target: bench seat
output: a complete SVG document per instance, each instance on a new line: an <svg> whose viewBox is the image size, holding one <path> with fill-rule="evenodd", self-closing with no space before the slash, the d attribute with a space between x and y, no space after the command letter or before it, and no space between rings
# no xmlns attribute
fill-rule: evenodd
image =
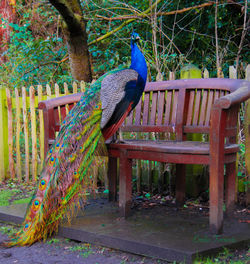
<svg viewBox="0 0 250 264"><path fill-rule="evenodd" d="M149 140L126 140L121 143L113 143L107 144L110 156L119 157L119 150L124 149L128 151L128 158L137 158L133 155L133 151L140 151L145 153L144 159L147 160L162 161L160 160L155 160L154 158L150 159L149 158L148 154L152 153L152 156L156 154L152 152L162 153L179 154L206 155L209 155L210 152L209 147L209 142L185 141L178 141L156 140L155 141ZM224 149L225 149L224 153L227 154L234 153L239 151L239 144L225 144Z"/></svg>

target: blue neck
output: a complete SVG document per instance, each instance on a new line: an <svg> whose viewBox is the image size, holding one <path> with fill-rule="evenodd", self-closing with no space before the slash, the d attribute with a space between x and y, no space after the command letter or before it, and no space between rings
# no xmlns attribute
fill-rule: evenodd
<svg viewBox="0 0 250 264"><path fill-rule="evenodd" d="M139 49L136 43L135 43L131 41L131 64L130 68L135 70L141 77L143 79L144 83L146 83L147 75L147 67L145 59L142 53Z"/></svg>

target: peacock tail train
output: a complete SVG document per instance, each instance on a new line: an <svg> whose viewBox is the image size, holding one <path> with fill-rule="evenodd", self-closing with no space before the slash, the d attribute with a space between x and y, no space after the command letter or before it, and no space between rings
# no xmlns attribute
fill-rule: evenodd
<svg viewBox="0 0 250 264"><path fill-rule="evenodd" d="M105 140L113 135L121 125L126 117L139 101L145 87L147 76L147 67L145 59L142 53L136 44L139 38L138 33L134 32L131 35L131 65L129 69L123 69L119 68L107 73L97 80L84 94L80 100L71 110L63 122L57 138L48 153L41 174L36 191L27 209L24 221L19 231L14 235L10 241L4 243L6 247L30 245L39 240L44 240L58 230L59 224L64 217L70 221L76 211L80 206L79 200L81 193L93 187L93 182L91 170L92 166L98 158L98 152L102 152L105 147Z"/></svg>
<svg viewBox="0 0 250 264"><path fill-rule="evenodd" d="M93 186L93 182L91 168L97 158L98 151L104 151L100 148L105 148L104 140L100 126L102 114L100 96L101 82L107 75L115 73L121 69L117 69L107 73L97 80L84 94L81 99L71 110L63 122L56 140L47 154L44 166L34 195L30 203L26 212L25 219L19 231L7 242L4 245L8 247L30 245L39 240L44 240L58 230L59 222L65 217L69 222L80 205L79 200L79 193Z"/></svg>

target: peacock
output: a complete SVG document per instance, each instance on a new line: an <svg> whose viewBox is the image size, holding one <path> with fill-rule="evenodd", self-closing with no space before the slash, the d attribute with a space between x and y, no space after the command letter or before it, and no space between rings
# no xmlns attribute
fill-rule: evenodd
<svg viewBox="0 0 250 264"><path fill-rule="evenodd" d="M62 123L61 128L57 137L47 154L44 165L38 184L37 188L29 204L26 212L25 219L19 231L8 241L3 244L8 247L30 245L39 240L45 240L54 233L57 232L59 224L63 218L70 221L76 212L76 208L80 208L79 194L84 190L90 188L93 183L91 169L94 167L98 157L97 153L105 149L105 141L113 135L121 125L126 117L136 105L139 101L145 87L147 76L147 67L145 59L137 44L139 36L135 31L131 35L131 64L130 68L122 69L118 68L105 74L94 83L86 91L80 100L68 114Z"/></svg>

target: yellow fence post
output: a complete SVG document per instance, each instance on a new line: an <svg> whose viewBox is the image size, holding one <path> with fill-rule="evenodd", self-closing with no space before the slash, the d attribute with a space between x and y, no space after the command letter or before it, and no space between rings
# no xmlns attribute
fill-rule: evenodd
<svg viewBox="0 0 250 264"><path fill-rule="evenodd" d="M186 167L186 193L192 196L198 196L198 194L203 190L198 186L200 186L197 179L202 175L202 180L205 179L202 165L192 164L187 164ZM202 78L202 73L200 69L194 65L192 64L188 64L181 69L180 76L181 74L180 79L187 79ZM202 134L188 134L187 136L187 140L194 141L202 141Z"/></svg>
<svg viewBox="0 0 250 264"><path fill-rule="evenodd" d="M0 151L0 182L1 182L6 178L8 170L8 120L7 116L8 116L6 104L6 91L4 87L0 85Z"/></svg>

